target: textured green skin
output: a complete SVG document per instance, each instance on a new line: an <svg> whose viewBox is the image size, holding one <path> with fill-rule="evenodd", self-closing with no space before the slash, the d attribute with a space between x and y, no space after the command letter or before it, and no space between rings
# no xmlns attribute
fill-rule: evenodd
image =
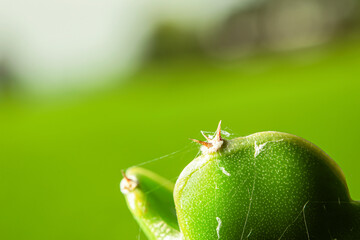
<svg viewBox="0 0 360 240"><path fill-rule="evenodd" d="M215 239L335 239L360 239L360 208L359 203L351 200L345 180L341 170L332 159L316 146L305 140L289 134L274 132L264 132L230 140L224 140L224 144L218 152L212 154L199 156L184 169L176 183L174 191L174 198L180 227L185 239L194 240L204 239L208 240Z"/></svg>
<svg viewBox="0 0 360 240"><path fill-rule="evenodd" d="M168 180L150 171L138 167L134 167L126 170L126 176L129 178L138 182L138 186L134 190L129 193L125 194L127 204L132 214L149 240L176 239L180 239L180 235L173 198L173 192L174 184Z"/></svg>

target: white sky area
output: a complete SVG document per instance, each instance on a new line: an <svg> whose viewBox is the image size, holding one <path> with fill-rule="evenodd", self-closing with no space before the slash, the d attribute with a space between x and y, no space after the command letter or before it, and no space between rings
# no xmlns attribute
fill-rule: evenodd
<svg viewBox="0 0 360 240"><path fill-rule="evenodd" d="M174 1L162 0L23 0L0 0L0 59L5 58L10 64L11 69L16 73L22 84L32 90L45 92L60 91L72 88L82 89L107 84L104 79L109 75L116 73L125 75L134 70L141 61L146 49L146 45L157 24L164 21L169 21L185 28L192 28L197 31L201 31L217 24L235 8L249 0L180 0Z"/></svg>

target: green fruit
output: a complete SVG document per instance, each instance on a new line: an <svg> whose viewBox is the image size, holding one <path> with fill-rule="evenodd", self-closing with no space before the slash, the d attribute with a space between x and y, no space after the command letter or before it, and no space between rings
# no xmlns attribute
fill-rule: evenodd
<svg viewBox="0 0 360 240"><path fill-rule="evenodd" d="M342 171L333 160L320 149L308 141L290 134L275 132L264 132L230 140L221 139L220 123L214 137L205 136L207 142L194 140L202 145L202 155L195 159L185 168L176 182L173 200L172 193L174 184L149 171L139 168L132 168L127 171L121 183L121 190L125 196L130 210L149 239L198 240L224 239L228 240L257 239L341 239L349 240L360 239L360 203L351 200Z"/></svg>
<svg viewBox="0 0 360 240"><path fill-rule="evenodd" d="M173 198L173 183L147 170L138 167L134 167L127 170L120 184L121 191L125 196L127 204L132 214L148 238L152 240L161 240L165 239L169 240L174 239L180 239L180 235Z"/></svg>
<svg viewBox="0 0 360 240"><path fill-rule="evenodd" d="M202 155L191 162L182 172L175 185L174 196L179 225L184 238L189 240L234 239L352 239L360 239L360 203L351 200L342 171L329 156L313 144L299 137L285 133L273 132L263 132L230 140L221 139L219 126L215 138L206 137L208 142L195 141L202 144Z"/></svg>

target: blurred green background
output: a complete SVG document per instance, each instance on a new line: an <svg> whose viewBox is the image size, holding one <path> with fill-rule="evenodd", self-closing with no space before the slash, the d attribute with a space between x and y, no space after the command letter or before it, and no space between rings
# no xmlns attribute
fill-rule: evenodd
<svg viewBox="0 0 360 240"><path fill-rule="evenodd" d="M174 181L183 169L198 152L198 146L189 141L189 137L201 139L200 130L214 131L220 119L223 123L223 129L231 133L233 137L269 130L287 132L300 136L316 144L331 156L340 166L344 172L353 198L360 200L360 163L357 150L360 133L359 125L360 119L360 39L358 33L338 35L326 44L319 44L283 51L256 50L256 54L251 54L234 58L213 57L203 52L188 34L163 31L158 32L151 52L140 67L118 83L89 93L65 92L55 96L40 96L24 91L22 87L8 87L9 80L3 81L3 93L0 104L0 204L0 238L8 240L19 239L145 239L126 207L125 201L119 190L122 170L134 165L141 165ZM119 82L120 77L113 73L109 82ZM2 74L3 79L17 79L15 75Z"/></svg>

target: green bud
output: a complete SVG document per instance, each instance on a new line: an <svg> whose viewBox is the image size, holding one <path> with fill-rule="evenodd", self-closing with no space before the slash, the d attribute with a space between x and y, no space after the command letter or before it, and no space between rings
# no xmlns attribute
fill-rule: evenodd
<svg viewBox="0 0 360 240"><path fill-rule="evenodd" d="M218 239L231 240L240 239L360 239L360 207L358 202L353 201L350 197L343 173L334 161L324 152L313 144L301 138L288 134L276 132L264 132L229 140L225 140L220 137L220 124L216 134L213 138L206 136L207 142L194 140L202 145L202 155L191 162L182 172L175 185L174 196L179 224L184 238L189 240Z"/></svg>
<svg viewBox="0 0 360 240"><path fill-rule="evenodd" d="M151 240L177 240L181 239L181 235L179 231L174 202L173 197L173 192L174 184L166 179L150 171L138 167L134 167L127 170L120 184L121 191L125 196L127 204L132 214L147 237Z"/></svg>

